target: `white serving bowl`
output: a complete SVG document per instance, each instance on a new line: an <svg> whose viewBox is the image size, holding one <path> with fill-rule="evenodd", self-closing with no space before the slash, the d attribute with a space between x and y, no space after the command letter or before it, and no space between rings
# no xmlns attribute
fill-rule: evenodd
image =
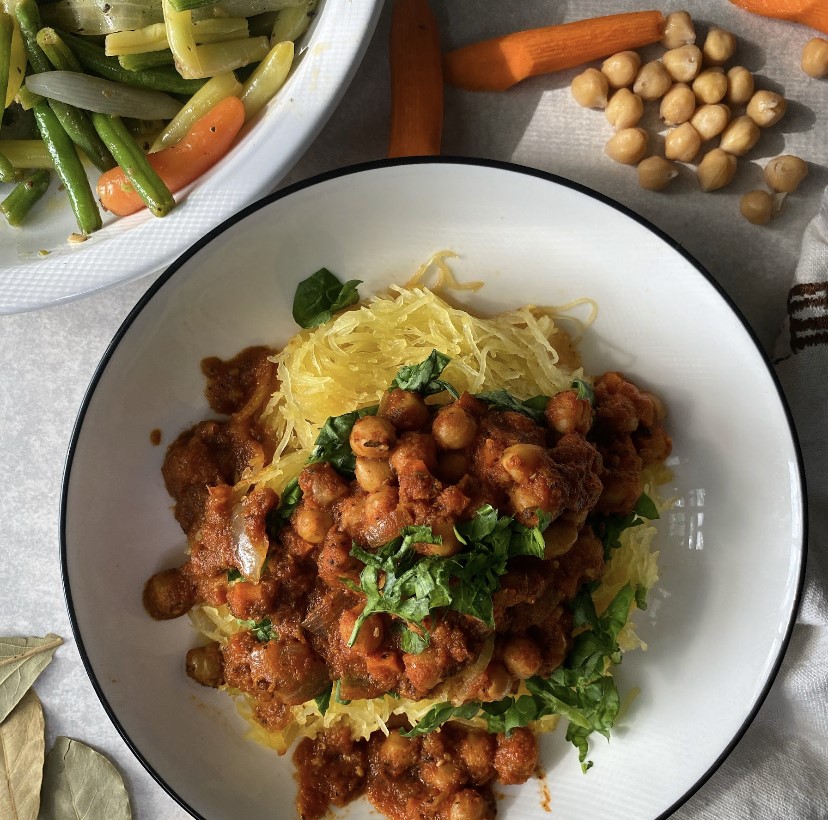
<svg viewBox="0 0 828 820"><path fill-rule="evenodd" d="M675 506L659 523L662 578L637 622L650 650L630 654L617 670L620 692L641 689L608 743L598 736L590 743L594 768L584 776L562 730L543 739L542 756L557 818L644 819L662 816L687 799L734 747L768 692L789 636L802 581L805 519L801 464L790 419L771 369L741 317L705 272L667 237L613 202L564 180L514 166L430 160L363 166L292 187L251 206L200 240L155 283L122 326L100 364L79 415L67 463L62 512L63 582L77 640L97 692L118 729L153 776L191 813L212 819L286 817L295 793L290 761L245 739L246 726L225 694L200 687L185 676L182 659L196 637L186 619L157 623L141 607L142 584L153 572L182 562L184 537L173 519L160 472L165 448L150 446L149 432L160 427L168 444L179 431L208 415L199 363L206 355L230 356L249 344L283 344L295 331L290 307L297 282L324 265L344 279L363 279L363 295L406 280L422 261L441 248L460 254L453 266L460 280L485 279L483 291L462 298L476 310L492 312L529 303L559 305L584 295L598 300L600 315L582 343L588 373L618 368L663 397L670 410ZM507 791L500 817L544 818L538 785L532 782ZM368 803L359 802L347 814L353 820L369 816Z"/></svg>
<svg viewBox="0 0 828 820"><path fill-rule="evenodd" d="M232 149L216 166L175 197L180 204L164 219L153 218L146 210L122 219L104 213L104 227L81 244L68 244L67 237L78 229L65 195L59 192L56 174L46 200L35 209L23 227L15 229L0 221L0 314L16 313L66 301L161 270L214 226L274 188L314 140L344 94L364 54L382 8L383 0L321 0L310 28L297 43L297 58L290 77L261 115L245 126ZM99 173L88 165L93 192Z"/></svg>

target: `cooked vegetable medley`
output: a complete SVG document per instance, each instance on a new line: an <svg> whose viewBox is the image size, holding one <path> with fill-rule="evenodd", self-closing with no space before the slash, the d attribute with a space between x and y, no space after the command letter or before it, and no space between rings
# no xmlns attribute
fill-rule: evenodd
<svg viewBox="0 0 828 820"><path fill-rule="evenodd" d="M228 361L208 359L202 363L210 406L225 419L203 421L181 434L168 449L162 472L191 551L183 566L156 574L146 584L143 603L154 618L175 618L194 608L224 623L210 642L187 652L187 673L196 682L240 695L258 726L274 735L288 730L303 709L322 717L396 700L402 708L362 736L345 720L332 720L299 743L294 756L299 784L298 811L301 818L321 818L330 804L343 805L363 793L388 817L464 820L495 817L492 782L523 783L537 768L538 746L534 733L563 716L586 771L589 734L609 734L621 702L609 669L620 660L619 636L633 607L645 608L646 586L621 582L599 613L592 598L625 534L660 514L645 490L646 475L662 465L672 449L662 402L618 373L608 372L593 381L577 375L557 393L520 399L504 389L459 392L443 374L451 359L436 349L422 361L401 367L377 404L327 419L298 476L277 493L266 483L236 484L271 462L275 446L260 418L279 380L271 349L254 346ZM308 327L319 326L356 298L356 281L342 285L330 272L321 271L300 286L293 314Z"/></svg>
<svg viewBox="0 0 828 820"><path fill-rule="evenodd" d="M101 215L84 167L85 159L103 173L96 192L103 208L121 217L146 206L155 216L165 216L175 205L172 194L194 181L229 150L243 123L256 115L287 79L294 57L293 42L305 32L318 0L152 0L146 2L87 0L64 0L40 4L32 0L3 0L0 12L0 90L16 136L24 134L31 139L0 140L0 182L19 182L30 170L55 171L65 189L82 235L101 228ZM19 225L48 186L47 174L28 177L25 189L16 188L7 207L0 208L12 225ZM221 116L214 110L224 102ZM160 156L181 146L173 155Z"/></svg>

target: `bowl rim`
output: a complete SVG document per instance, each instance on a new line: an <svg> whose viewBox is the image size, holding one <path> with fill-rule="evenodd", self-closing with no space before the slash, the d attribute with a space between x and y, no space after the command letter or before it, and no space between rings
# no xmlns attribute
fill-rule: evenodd
<svg viewBox="0 0 828 820"><path fill-rule="evenodd" d="M150 286L127 315L108 345L90 381L74 423L63 471L60 502L59 537L61 580L71 628L85 671L104 710L123 741L149 774L174 801L197 820L208 820L187 803L164 779L145 758L122 726L104 694L87 654L74 608L68 572L67 527L67 502L73 462L88 407L111 358L136 318L167 282L203 248L250 215L298 192L335 179L388 168L434 164L468 166L524 175L566 187L612 208L646 228L684 258L712 287L736 317L755 348L771 380L784 413L793 447L801 490L799 511L802 524L801 557L795 595L784 636L766 681L753 706L722 752L694 784L677 800L653 820L664 820L682 806L705 785L734 750L756 717L776 679L787 651L802 600L808 551L808 501L806 479L801 447L788 402L771 361L742 312L715 278L677 240L628 207L606 195L560 175L510 162L482 158L435 156L375 160L351 165L325 172L287 186L252 203L220 223L182 253Z"/></svg>

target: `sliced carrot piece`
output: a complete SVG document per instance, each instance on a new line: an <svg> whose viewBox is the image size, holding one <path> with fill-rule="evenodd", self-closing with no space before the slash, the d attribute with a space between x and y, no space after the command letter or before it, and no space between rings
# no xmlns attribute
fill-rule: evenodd
<svg viewBox="0 0 828 820"><path fill-rule="evenodd" d="M227 153L244 122L244 106L237 97L228 97L218 103L197 121L182 139L172 147L147 155L149 163L173 193L183 188L203 174ZM119 216L125 216L140 210L145 206L143 201L128 181L121 168L117 167L101 175L97 185L97 193L103 208Z"/></svg>
<svg viewBox="0 0 828 820"><path fill-rule="evenodd" d="M759 15L796 22L810 26L828 34L828 3L824 0L730 0L734 4L743 9Z"/></svg>
<svg viewBox="0 0 828 820"><path fill-rule="evenodd" d="M443 120L443 94L442 61L437 23L427 0L397 0L393 9L390 40L391 95L391 121L388 157L428 155L440 154Z"/></svg>
<svg viewBox="0 0 828 820"><path fill-rule="evenodd" d="M476 43L448 52L444 59L444 76L448 83L467 90L502 91L527 78L574 67L621 51L633 49L656 42L662 38L665 21L660 11L643 11L587 19L581 21L526 30Z"/></svg>

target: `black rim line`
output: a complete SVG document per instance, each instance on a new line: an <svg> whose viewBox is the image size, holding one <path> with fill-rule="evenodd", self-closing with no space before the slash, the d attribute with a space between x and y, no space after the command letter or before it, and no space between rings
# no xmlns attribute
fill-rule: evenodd
<svg viewBox="0 0 828 820"><path fill-rule="evenodd" d="M62 482L59 533L62 584L72 632L84 667L99 701L122 739L150 775L170 797L197 820L206 820L168 784L141 753L122 726L101 689L85 648L73 604L68 573L66 526L68 490L73 460L87 410L100 380L113 354L139 314L180 268L212 241L248 216L292 194L331 180L364 172L399 166L435 164L477 166L530 176L567 187L613 208L649 230L679 254L703 276L734 314L752 342L774 386L785 415L795 454L801 490L802 541L800 566L794 602L781 646L767 680L752 709L720 755L696 782L674 803L653 820L665 820L701 789L724 762L742 738L760 710L777 676L790 642L802 598L808 549L808 506L806 480L801 449L789 406L776 373L753 330L740 310L719 283L682 245L648 220L610 197L564 177L548 172L499 160L441 156L375 160L329 171L291 185L270 194L244 208L214 228L180 255L151 285L128 314L104 352L86 391L75 421L67 453Z"/></svg>

